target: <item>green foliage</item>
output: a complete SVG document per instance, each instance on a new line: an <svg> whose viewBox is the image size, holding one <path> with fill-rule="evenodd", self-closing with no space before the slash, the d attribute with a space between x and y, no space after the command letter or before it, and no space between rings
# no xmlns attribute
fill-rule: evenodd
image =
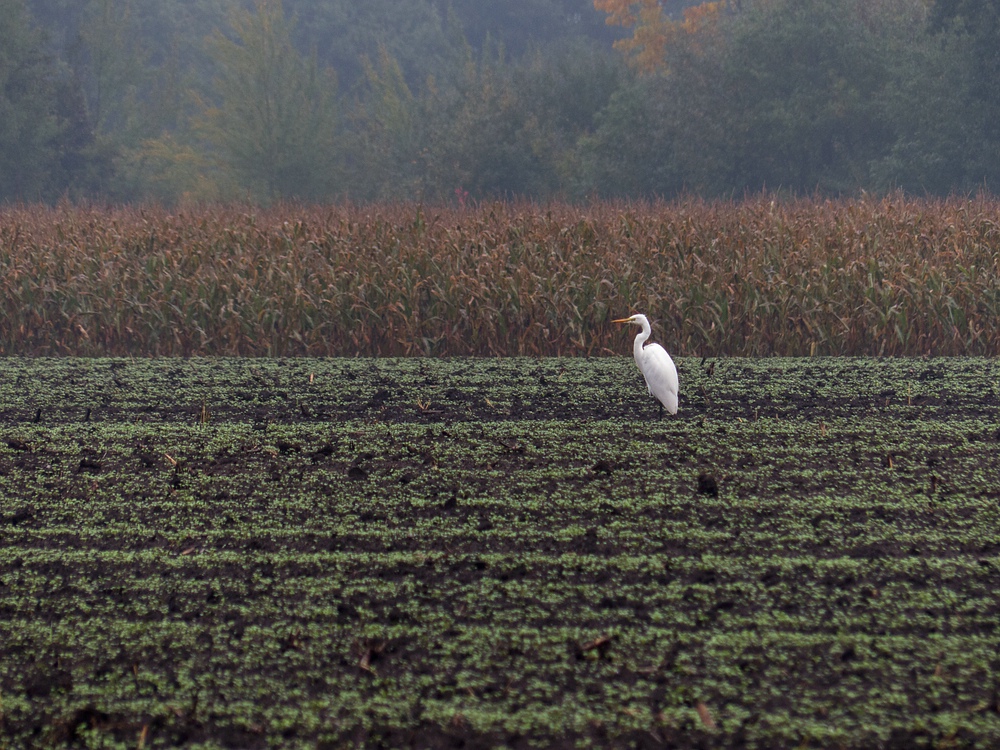
<svg viewBox="0 0 1000 750"><path fill-rule="evenodd" d="M607 53L592 52L578 44L569 44L542 52L538 50L517 63L507 63L501 50L475 60L472 48L460 43L456 49L455 69L446 77L429 81L415 91L408 86L399 63L383 48L376 63L368 63L365 93L357 109L353 126L356 146L350 155L348 171L358 175L354 194L380 199L418 196L442 201L467 194L477 197L531 194L566 194L580 189L579 163L575 153L577 139L589 130L597 113L607 102L622 76L621 65Z"/></svg>
<svg viewBox="0 0 1000 750"><path fill-rule="evenodd" d="M676 161L674 150L676 138L669 125L674 107L660 80L642 78L631 81L614 92L607 106L596 115L594 132L581 137L580 146L585 182L606 196L623 197L642 195L668 196L679 192L684 186Z"/></svg>
<svg viewBox="0 0 1000 750"><path fill-rule="evenodd" d="M350 145L346 155L347 171L354 176L351 193L357 196L381 200L404 199L416 195L422 195L426 187L426 171L428 155L425 149L430 137L430 112L423 101L417 99L406 82L401 66L385 47L380 47L377 60L365 60L365 94L353 112Z"/></svg>
<svg viewBox="0 0 1000 750"><path fill-rule="evenodd" d="M408 85L418 85L428 77L446 74L451 65L452 48L448 23L433 0L407 0L404 5L395 0L371 0L361 3L350 0L285 0L288 15L297 21L293 34L299 48L315 50L321 64L336 70L345 91L349 91L366 78L366 59L375 58L382 49L400 64Z"/></svg>
<svg viewBox="0 0 1000 750"><path fill-rule="evenodd" d="M441 129L429 146L430 182L446 194L448 186L471 191L474 196L513 196L521 192L538 192L546 172L532 148L532 139L538 136L537 113L530 111L505 66L502 55L492 56L486 53L480 61L473 60L470 50L459 71L437 94L436 110L439 114Z"/></svg>
<svg viewBox="0 0 1000 750"><path fill-rule="evenodd" d="M478 49L489 39L500 42L515 58L531 52L534 45L556 46L572 38L584 37L589 40L598 40L605 50L617 36L617 31L607 26L603 15L595 10L591 2L579 2L575 0L507 0L500 2L483 3L478 0L449 0L448 4L461 24L473 45Z"/></svg>
<svg viewBox="0 0 1000 750"><path fill-rule="evenodd" d="M139 88L145 67L137 36L137 27L132 14L131 0L94 0L89 5L80 30L81 42L87 53L87 63L90 74L87 78L92 84L87 92L88 110L94 129L99 133L127 129L132 116L129 110L135 106L135 92Z"/></svg>
<svg viewBox="0 0 1000 750"><path fill-rule="evenodd" d="M962 108L967 129L966 152L962 161L973 180L979 179L992 188L1000 179L1000 78L1000 8L990 0L936 0L931 11L930 24L936 38L941 38L952 58L948 61L962 71Z"/></svg>
<svg viewBox="0 0 1000 750"><path fill-rule="evenodd" d="M665 50L653 76L627 71L609 45L614 34L591 4L564 0L499 0L495 2L300 0L270 1L248 12L245 3L132 0L9 0L4 34L27 22L20 8L25 1L48 37L26 30L3 51L25 59L17 75L32 81L7 87L0 148L4 179L0 197L96 196L124 200L308 199L463 201L514 195L545 199L590 196L739 196L761 190L832 195L899 189L937 195L991 188L1000 174L1000 48L996 4L977 0L830 0L745 0L686 24L680 15L699 3L677 0L657 5L677 24L663 26Z"/></svg>
<svg viewBox="0 0 1000 750"><path fill-rule="evenodd" d="M598 116L628 79L623 62L609 53L580 40L531 52L512 72L513 86L522 98L525 122L524 131L518 138L529 146L537 174L534 194L568 197L580 196L592 186L583 175L584 166L579 147L579 142L595 129Z"/></svg>
<svg viewBox="0 0 1000 750"><path fill-rule="evenodd" d="M118 177L121 192L139 192L153 201L168 205L180 202L186 204L215 202L240 194L240 186L226 169L215 161L204 150L165 132L161 137L145 139L135 147L126 151L120 165Z"/></svg>
<svg viewBox="0 0 1000 750"><path fill-rule="evenodd" d="M982 170L977 167L975 131L981 127L981 108L970 106L968 66L964 41L954 34L937 33L917 36L910 44L899 44L892 50L890 84L886 91L885 106L895 140L886 154L871 167L876 186L883 189L899 187L911 192L941 194L956 190L971 191L981 187Z"/></svg>
<svg viewBox="0 0 1000 750"><path fill-rule="evenodd" d="M803 192L814 189L835 193L862 188L868 183L868 164L883 152L891 136L884 122L882 95L887 75L885 41L865 24L859 0L791 0L764 4L762 9L735 21L727 46L724 85L730 104L725 119L730 138L728 145L732 168L714 187L716 191L728 185L756 191L765 187Z"/></svg>
<svg viewBox="0 0 1000 750"><path fill-rule="evenodd" d="M336 190L337 180L334 171L337 137L337 122L334 99L333 72L321 70L315 57L304 59L294 49L280 0L259 0L254 14L235 10L230 19L237 40L231 40L217 32L212 43L219 72L214 86L219 105L206 111L203 128L225 164L235 173L253 198L266 200L328 196Z"/></svg>
<svg viewBox="0 0 1000 750"><path fill-rule="evenodd" d="M47 195L49 173L56 167L58 157L57 143L62 131L56 109L56 70L54 62L44 53L39 32L31 27L22 0L0 0L0 199L36 200Z"/></svg>
<svg viewBox="0 0 1000 750"><path fill-rule="evenodd" d="M866 24L855 0L836 2L776 2L748 4L747 11L724 17L721 30L678 35L667 49L666 72L623 89L602 116L601 127L587 145L595 161L597 184L610 194L654 193L669 195L688 190L713 196L767 189L802 193L818 189L825 193L847 192L869 185L869 164L885 152L892 135L885 124L882 93L887 77L886 37L893 29L876 32Z"/></svg>

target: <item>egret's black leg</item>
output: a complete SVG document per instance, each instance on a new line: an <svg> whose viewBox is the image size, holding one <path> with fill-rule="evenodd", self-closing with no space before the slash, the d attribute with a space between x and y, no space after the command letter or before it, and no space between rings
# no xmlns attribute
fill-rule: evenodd
<svg viewBox="0 0 1000 750"><path fill-rule="evenodd" d="M662 422L663 410L663 405L662 403L658 401L659 407L659 415L658 419Z"/></svg>

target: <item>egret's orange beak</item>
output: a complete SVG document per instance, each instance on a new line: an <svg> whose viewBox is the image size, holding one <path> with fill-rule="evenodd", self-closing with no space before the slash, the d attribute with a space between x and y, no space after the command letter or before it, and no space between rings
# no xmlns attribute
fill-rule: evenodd
<svg viewBox="0 0 1000 750"><path fill-rule="evenodd" d="M625 318L623 319L619 319L613 320L610 322L617 323L627 323L631 322L632 318Z"/></svg>

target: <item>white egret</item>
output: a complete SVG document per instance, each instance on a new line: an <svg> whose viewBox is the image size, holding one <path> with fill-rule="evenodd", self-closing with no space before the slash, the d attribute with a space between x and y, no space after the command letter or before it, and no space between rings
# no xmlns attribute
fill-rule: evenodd
<svg viewBox="0 0 1000 750"><path fill-rule="evenodd" d="M644 314L635 314L630 317L611 321L615 323L631 323L641 326L641 330L635 337L633 351L636 364L645 379L649 394L656 397L660 403L660 418L662 416L664 406L671 415L676 414L678 407L679 380L676 368L671 358L664 348L657 343L644 344L651 335L650 323Z"/></svg>

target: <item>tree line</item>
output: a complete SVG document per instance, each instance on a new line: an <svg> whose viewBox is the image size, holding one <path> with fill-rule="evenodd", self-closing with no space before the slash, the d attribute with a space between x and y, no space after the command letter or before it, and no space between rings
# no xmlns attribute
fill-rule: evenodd
<svg viewBox="0 0 1000 750"><path fill-rule="evenodd" d="M227 200L471 200L522 195L542 200L605 197L737 196L762 191L835 195L896 190L933 194L992 190L1000 177L1000 4L993 0L723 0L707 3L648 0L518 0L494 2L255 0L251 2L158 0L0 0L0 200L202 201Z"/></svg>

